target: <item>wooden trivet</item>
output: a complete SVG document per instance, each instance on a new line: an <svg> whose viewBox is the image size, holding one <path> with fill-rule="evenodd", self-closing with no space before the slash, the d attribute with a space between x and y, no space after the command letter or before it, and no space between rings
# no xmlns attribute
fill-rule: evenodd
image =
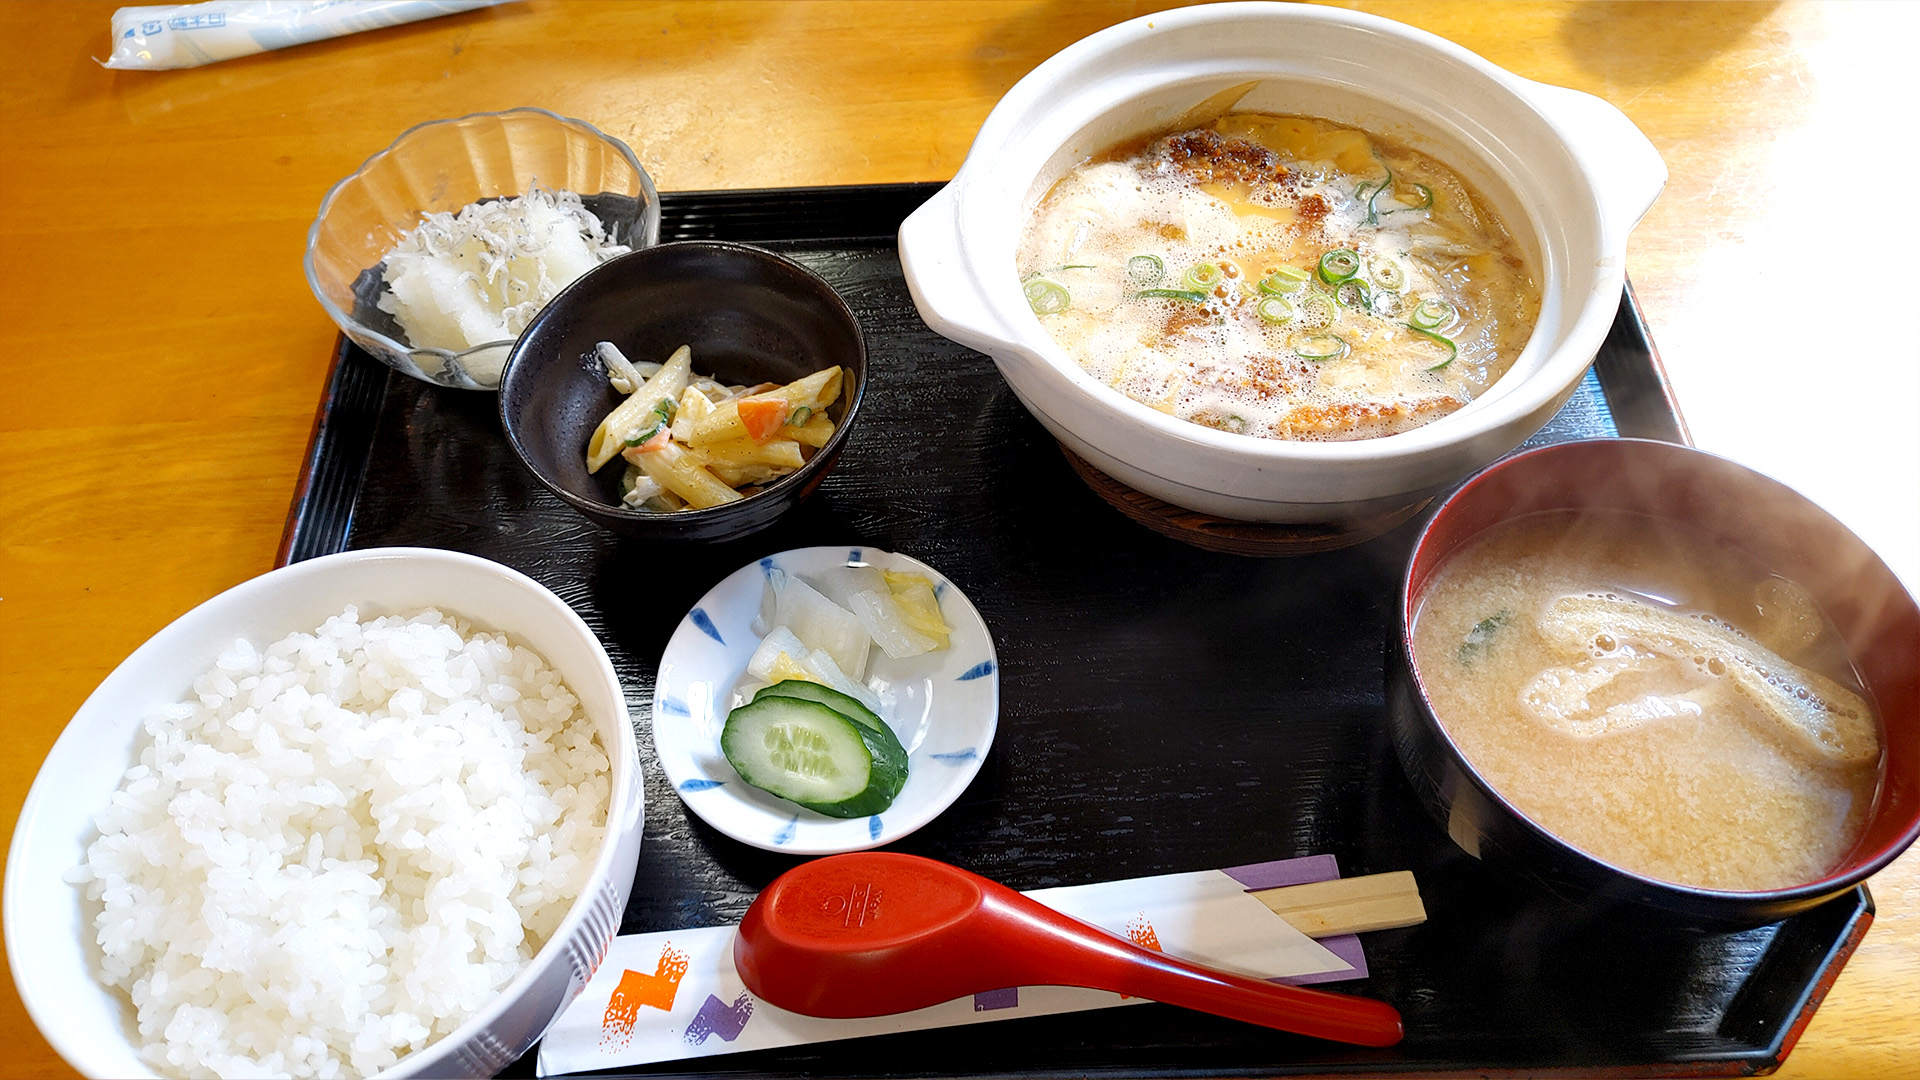
<svg viewBox="0 0 1920 1080"><path fill-rule="evenodd" d="M1061 452L1087 485L1126 516L1156 532L1204 550L1257 557L1280 557L1335 550L1373 539L1413 517L1431 502L1431 498L1420 498L1404 506L1349 521L1321 524L1260 523L1233 521L1178 507L1135 489L1107 475L1062 445Z"/></svg>

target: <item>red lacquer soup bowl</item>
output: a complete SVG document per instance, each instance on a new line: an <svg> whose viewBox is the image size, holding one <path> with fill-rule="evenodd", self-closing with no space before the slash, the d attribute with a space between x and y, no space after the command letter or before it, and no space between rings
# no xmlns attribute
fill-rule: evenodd
<svg viewBox="0 0 1920 1080"><path fill-rule="evenodd" d="M1397 753L1422 801L1456 843L1475 857L1518 873L1562 899L1583 907L1609 907L1680 925L1720 928L1759 925L1808 909L1859 884L1898 856L1920 835L1920 608L1886 564L1836 519L1788 487L1732 462L1687 447L1653 441L1608 439L1554 445L1507 458L1471 478L1436 511L1414 548L1402 585L1400 643L1389 651L1387 689ZM1475 767L1436 716L1410 631L1427 591L1448 559L1490 528L1525 514L1610 509L1648 516L1801 585L1833 624L1880 719L1882 750L1880 782L1862 834L1824 876L1785 888L1733 891L1673 884L1622 869L1567 843L1517 809Z"/></svg>

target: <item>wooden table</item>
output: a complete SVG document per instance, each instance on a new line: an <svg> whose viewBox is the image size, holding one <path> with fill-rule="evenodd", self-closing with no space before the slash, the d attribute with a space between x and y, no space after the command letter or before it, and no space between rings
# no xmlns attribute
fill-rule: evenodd
<svg viewBox="0 0 1920 1080"><path fill-rule="evenodd" d="M988 109L1022 74L1075 39L1164 5L1055 2L568 4L533 0L184 71L104 71L111 3L6 3L0 10L0 261L6 286L0 309L0 825L7 836L45 751L92 687L145 638L198 601L271 567L335 335L299 269L306 229L325 189L419 120L532 104L589 120L630 144L664 190L936 180L953 175ZM1697 443L1767 469L1817 497L1875 545L1911 586L1920 579L1919 349L1911 329L1878 333L1868 349L1840 329L1782 314L1793 303L1826 315L1870 299L1875 282L1891 283L1913 326L1909 265L1920 246L1899 160L1886 161L1878 131L1906 155L1907 46L1920 37L1920 9L1910 5L1523 3L1357 3L1440 34L1524 76L1586 90L1620 105L1657 144L1673 173L1669 189L1634 235L1628 264ZM1920 1076L1920 850L1872 879L1879 917L1780 1075L1854 1077ZM66 1073L0 979L1 1074L39 1077ZM1879 162L1861 175L1822 163L1834 151ZM1831 242L1813 224L1845 220ZM1823 268L1854 264L1858 280Z"/></svg>

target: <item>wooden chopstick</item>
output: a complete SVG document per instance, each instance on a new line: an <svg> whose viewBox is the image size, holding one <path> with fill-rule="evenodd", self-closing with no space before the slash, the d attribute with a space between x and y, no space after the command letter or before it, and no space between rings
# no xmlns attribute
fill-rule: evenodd
<svg viewBox="0 0 1920 1080"><path fill-rule="evenodd" d="M1251 893L1282 918L1308 936L1315 938L1415 925L1425 921L1426 915L1412 872L1405 870L1260 890Z"/></svg>

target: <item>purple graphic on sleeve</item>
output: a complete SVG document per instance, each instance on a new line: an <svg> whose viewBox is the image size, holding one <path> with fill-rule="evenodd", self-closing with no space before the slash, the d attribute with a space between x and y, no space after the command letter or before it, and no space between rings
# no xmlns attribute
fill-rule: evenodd
<svg viewBox="0 0 1920 1080"><path fill-rule="evenodd" d="M1331 853L1227 867L1221 870L1249 892L1335 879L1340 876L1336 859ZM1351 966L1352 970L1316 973L1268 980L1297 985L1367 978L1368 968L1361 941L1353 934L1318 939L1318 943Z"/></svg>
<svg viewBox="0 0 1920 1080"><path fill-rule="evenodd" d="M1335 857L1329 853L1319 855L1221 868L1223 872L1251 891L1316 882L1338 878L1340 874Z"/></svg>
<svg viewBox="0 0 1920 1080"><path fill-rule="evenodd" d="M974 995L974 1011L989 1011L1017 1007L1019 1003L1017 986L996 990L981 992Z"/></svg>
<svg viewBox="0 0 1920 1080"><path fill-rule="evenodd" d="M741 993L730 1007L715 996L709 995L685 1030L684 1037L687 1043L695 1045L703 1043L710 1034L718 1034L726 1043L736 1040L746 1025L753 1011L753 1001L749 994Z"/></svg>

